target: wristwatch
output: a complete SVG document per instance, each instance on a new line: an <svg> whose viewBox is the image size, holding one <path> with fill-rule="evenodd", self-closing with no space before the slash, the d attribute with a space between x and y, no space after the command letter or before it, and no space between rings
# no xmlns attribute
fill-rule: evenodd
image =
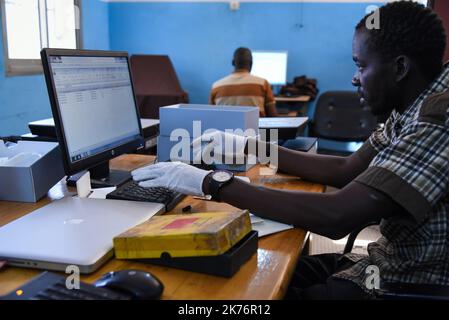
<svg viewBox="0 0 449 320"><path fill-rule="evenodd" d="M218 170L211 173L209 184L209 191L212 198L212 200L219 202L221 201L219 194L220 189L224 186L228 184L233 180L234 176L235 175L231 172L226 170Z"/></svg>

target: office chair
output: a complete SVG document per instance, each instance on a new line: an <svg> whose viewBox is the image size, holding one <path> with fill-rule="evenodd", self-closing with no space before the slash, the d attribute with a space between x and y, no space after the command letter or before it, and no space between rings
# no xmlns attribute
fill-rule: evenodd
<svg viewBox="0 0 449 320"><path fill-rule="evenodd" d="M166 55L132 55L130 59L130 64L134 82L135 92L140 113L141 118L159 119L159 108L163 106L189 102L188 93L182 89L178 78L170 58Z"/></svg>
<svg viewBox="0 0 449 320"><path fill-rule="evenodd" d="M381 286L380 290L376 290L376 298L383 300L449 300L449 286L445 285L421 284L395 283L391 283L381 282ZM367 227L374 225L378 225L381 221L372 221L361 226L351 232L349 236L343 252L345 254L349 253L352 251L356 238L361 231Z"/></svg>
<svg viewBox="0 0 449 320"><path fill-rule="evenodd" d="M364 142L376 128L378 122L376 117L372 115L369 109L365 108L360 105L360 98L356 92L348 91L329 91L321 94L317 102L314 118L311 123L310 132L310 136L316 137L320 140L324 139L339 142ZM342 155L345 156L351 154L351 151L326 148L320 148L320 143L319 141L318 153Z"/></svg>

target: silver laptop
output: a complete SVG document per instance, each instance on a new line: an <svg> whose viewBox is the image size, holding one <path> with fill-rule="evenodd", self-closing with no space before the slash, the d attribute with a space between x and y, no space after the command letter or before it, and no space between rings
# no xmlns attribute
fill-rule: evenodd
<svg viewBox="0 0 449 320"><path fill-rule="evenodd" d="M164 205L155 203L114 200L106 200L72 197L68 197L61 200L55 201L0 228L0 260L8 261L10 265L23 267L65 271L67 266L72 265L78 266L81 273L92 273L113 256L113 238L132 227L145 221L154 215L165 211Z"/></svg>

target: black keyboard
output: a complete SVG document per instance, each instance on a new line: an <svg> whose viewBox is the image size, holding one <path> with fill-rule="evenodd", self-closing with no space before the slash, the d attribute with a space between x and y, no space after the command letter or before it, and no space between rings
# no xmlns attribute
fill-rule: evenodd
<svg viewBox="0 0 449 320"><path fill-rule="evenodd" d="M103 288L99 288L89 284L81 282L80 283L79 289L69 289L66 285L66 277L54 273L44 272L27 283L22 287L18 288L9 294L1 298L1 300L131 300L130 296L107 289Z"/></svg>
<svg viewBox="0 0 449 320"><path fill-rule="evenodd" d="M165 205L166 212L171 210L186 196L182 194L163 187L156 187L148 188L140 187L137 182L132 180L120 186L114 191L107 195L107 199L126 200L136 201L151 202L160 203Z"/></svg>

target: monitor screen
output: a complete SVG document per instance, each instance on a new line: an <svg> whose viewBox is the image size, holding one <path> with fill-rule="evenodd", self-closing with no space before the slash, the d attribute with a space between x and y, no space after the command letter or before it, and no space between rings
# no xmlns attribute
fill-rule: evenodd
<svg viewBox="0 0 449 320"><path fill-rule="evenodd" d="M253 63L251 74L260 77L264 78L272 85L282 85L286 84L287 74L287 59L288 55L287 51L252 51Z"/></svg>
<svg viewBox="0 0 449 320"><path fill-rule="evenodd" d="M52 109L59 140L64 152L67 173L71 174L80 170L88 169L132 149L136 149L142 141L140 119L136 105L127 54L70 50L44 49L43 53L46 61L43 63L52 104ZM127 145L126 151L122 148Z"/></svg>

